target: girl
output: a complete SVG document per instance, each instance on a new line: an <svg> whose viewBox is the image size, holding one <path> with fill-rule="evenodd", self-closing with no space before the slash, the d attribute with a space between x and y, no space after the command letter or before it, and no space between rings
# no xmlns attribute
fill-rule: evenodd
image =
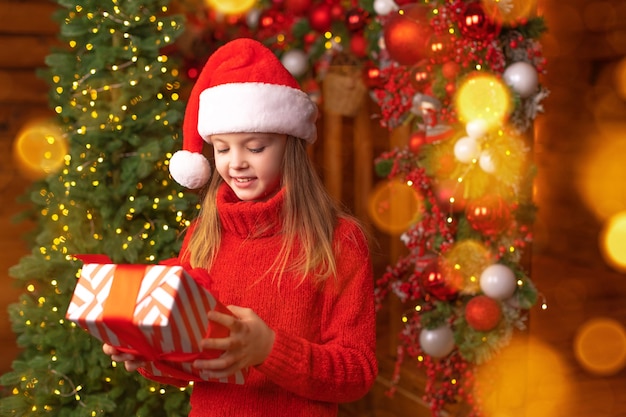
<svg viewBox="0 0 626 417"><path fill-rule="evenodd" d="M201 283L218 296L234 315L209 312L209 319L231 329L228 337L203 339L201 348L224 350L220 358L194 361L195 368L208 370L214 378L227 377L244 368L250 368L244 385L213 382L196 382L191 397L191 417L210 416L274 417L281 416L337 416L338 403L357 400L368 392L377 374L372 266L366 240L356 221L341 211L326 192L309 159L305 146L315 141L317 108L270 50L252 39L237 39L217 50L207 62L191 94L183 125L184 148L170 159L170 171L174 179L187 187L198 188L209 179L210 165L201 153L203 141L212 144L216 172L208 186L199 216L187 232L178 262L189 269L202 268L209 272L210 280ZM137 369L149 378L138 359L105 345L103 350L117 361L125 361L127 370ZM159 381L183 385L187 382L153 378Z"/></svg>

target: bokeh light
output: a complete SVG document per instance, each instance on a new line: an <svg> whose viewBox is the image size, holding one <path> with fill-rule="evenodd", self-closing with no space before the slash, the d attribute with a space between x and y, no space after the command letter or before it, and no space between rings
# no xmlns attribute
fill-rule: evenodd
<svg viewBox="0 0 626 417"><path fill-rule="evenodd" d="M28 123L18 132L13 145L13 155L17 166L21 174L30 179L37 180L57 171L63 166L64 160L68 150L67 141L63 132L58 124L52 119L37 119Z"/></svg>
<svg viewBox="0 0 626 417"><path fill-rule="evenodd" d="M543 342L533 338L515 340L495 357L480 368L476 377L479 390L478 396L482 403L485 416L493 417L497 416L524 417L530 416L537 417L553 417L558 415L570 393L571 387L569 386L562 358Z"/></svg>
<svg viewBox="0 0 626 417"><path fill-rule="evenodd" d="M612 375L621 371L626 365L626 331L622 325L617 321L609 318L598 317L589 320L582 325L577 332L574 343L574 351L577 359L581 366L591 373L604 376Z"/></svg>
<svg viewBox="0 0 626 417"><path fill-rule="evenodd" d="M579 187L584 203L597 218L603 222L616 213L626 209L626 164L624 164L624 155L626 155L626 123L604 123L596 136L587 139L588 151L584 153L585 159L580 160L579 164L580 168Z"/></svg>
<svg viewBox="0 0 626 417"><path fill-rule="evenodd" d="M600 247L602 255L606 263L618 271L626 273L626 211L623 211L611 217L604 225L600 234Z"/></svg>
<svg viewBox="0 0 626 417"><path fill-rule="evenodd" d="M413 187L402 181L394 179L377 184L369 198L368 205L368 213L372 221L376 227L385 232L391 234L399 234L406 231L412 224L418 221L421 211L421 197Z"/></svg>
<svg viewBox="0 0 626 417"><path fill-rule="evenodd" d="M465 123L479 119L484 120L491 127L501 125L504 120L509 113L511 108L511 100L508 88L501 80L493 75L487 73L475 72L461 82L455 97L455 104L460 120Z"/></svg>
<svg viewBox="0 0 626 417"><path fill-rule="evenodd" d="M246 13L248 11L256 4L256 0L205 0L208 6L212 8L221 13L229 15Z"/></svg>

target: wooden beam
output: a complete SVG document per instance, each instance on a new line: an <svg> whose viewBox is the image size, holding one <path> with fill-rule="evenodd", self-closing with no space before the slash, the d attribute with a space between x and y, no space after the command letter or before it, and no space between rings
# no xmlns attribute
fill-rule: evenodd
<svg viewBox="0 0 626 417"><path fill-rule="evenodd" d="M0 68L11 69L21 69L42 67L46 56L50 53L51 47L59 42L53 37L42 35L35 36L17 35L0 35L0 45L3 45L0 49Z"/></svg>
<svg viewBox="0 0 626 417"><path fill-rule="evenodd" d="M47 95L49 88L45 81L37 76L34 70L8 70L0 69L0 104L5 103L20 103L47 104Z"/></svg>
<svg viewBox="0 0 626 417"><path fill-rule="evenodd" d="M59 32L58 24L52 20L52 14L59 7L52 2L30 2L0 1L0 34L27 35L54 35Z"/></svg>

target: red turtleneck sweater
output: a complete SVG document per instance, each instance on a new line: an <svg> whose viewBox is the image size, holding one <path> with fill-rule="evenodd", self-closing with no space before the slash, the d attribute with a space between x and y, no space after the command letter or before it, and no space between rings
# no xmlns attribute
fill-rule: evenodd
<svg viewBox="0 0 626 417"><path fill-rule="evenodd" d="M265 202L241 202L225 183L220 189L217 198L218 210L222 225L222 242L216 261L210 272L212 288L222 303L250 308L275 331L276 337L271 354L262 364L252 368L244 385L209 382L195 383L191 399L192 410L189 417L307 417L337 416L338 403L354 401L365 395L372 385L377 373L375 350L375 321L372 266L366 239L356 225L349 221L340 220L335 231L335 242L340 251L337 255L338 273L336 277L330 277L321 288L290 273L285 274L279 282L270 276L259 279L274 261L281 244L280 221L284 190Z"/></svg>

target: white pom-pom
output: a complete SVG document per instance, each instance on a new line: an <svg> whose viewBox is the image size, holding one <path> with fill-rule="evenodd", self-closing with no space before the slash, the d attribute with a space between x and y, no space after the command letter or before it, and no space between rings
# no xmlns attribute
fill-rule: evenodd
<svg viewBox="0 0 626 417"><path fill-rule="evenodd" d="M196 189L201 187L207 183L211 174L211 168L207 159L201 153L193 153L186 150L179 150L171 158L169 164L169 170L172 177L176 182L185 187L192 189Z"/></svg>

